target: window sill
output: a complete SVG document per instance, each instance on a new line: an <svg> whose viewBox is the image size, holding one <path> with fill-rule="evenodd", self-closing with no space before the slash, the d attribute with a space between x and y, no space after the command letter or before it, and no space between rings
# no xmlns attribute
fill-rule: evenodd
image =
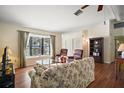
<svg viewBox="0 0 124 93"><path fill-rule="evenodd" d="M39 56L26 56L26 59L39 58L39 57L42 58L51 58L51 55L43 55Z"/></svg>

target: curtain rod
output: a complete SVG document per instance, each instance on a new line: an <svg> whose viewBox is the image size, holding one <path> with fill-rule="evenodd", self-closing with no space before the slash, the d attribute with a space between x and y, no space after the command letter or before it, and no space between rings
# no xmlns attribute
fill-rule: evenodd
<svg viewBox="0 0 124 93"><path fill-rule="evenodd" d="M43 35L47 35L48 37L48 34L43 34L39 32L38 33L36 32L37 33L28 31L22 30L17 30L17 32L29 32L30 33L40 35L38 34ZM57 37L54 35L53 35L53 36ZM51 35L50 33L49 35Z"/></svg>

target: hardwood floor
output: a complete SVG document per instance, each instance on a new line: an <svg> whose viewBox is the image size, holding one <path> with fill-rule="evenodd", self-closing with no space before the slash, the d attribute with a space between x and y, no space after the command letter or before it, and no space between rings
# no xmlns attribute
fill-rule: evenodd
<svg viewBox="0 0 124 93"><path fill-rule="evenodd" d="M114 63L110 64L100 64L96 63L95 66L95 81L88 86L90 88L123 88L124 86L124 79L122 77L124 76L121 75L121 79L116 80L115 73L115 64ZM124 73L120 73L123 74L124 74Z"/></svg>
<svg viewBox="0 0 124 93"><path fill-rule="evenodd" d="M114 63L112 64L104 64L96 63L95 66L95 81L91 83L88 87L89 88L123 88L124 86L124 80L123 78L116 80L115 77L115 67ZM34 67L32 66L24 68L21 69L18 69L16 70L15 83L16 88L29 88L30 86L30 77L28 75L28 71L29 71ZM124 76L120 76L123 77L124 77Z"/></svg>
<svg viewBox="0 0 124 93"><path fill-rule="evenodd" d="M28 67L19 69L16 69L15 82L15 87L18 88L30 88L30 83L31 81L29 76L28 73L32 68L33 70L33 66Z"/></svg>

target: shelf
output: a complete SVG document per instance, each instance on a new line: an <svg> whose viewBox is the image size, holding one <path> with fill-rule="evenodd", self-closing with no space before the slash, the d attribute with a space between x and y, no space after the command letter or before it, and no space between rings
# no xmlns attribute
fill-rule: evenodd
<svg viewBox="0 0 124 93"><path fill-rule="evenodd" d="M90 56L94 57L95 62L103 63L103 58L104 50L103 52L104 47L103 49L104 43L103 45L104 38L102 37L98 37L100 38L90 38ZM97 55L97 53L98 53L98 54Z"/></svg>

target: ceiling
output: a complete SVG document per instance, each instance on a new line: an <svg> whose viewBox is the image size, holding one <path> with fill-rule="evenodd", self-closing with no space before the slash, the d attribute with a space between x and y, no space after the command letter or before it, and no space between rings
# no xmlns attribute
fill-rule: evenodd
<svg viewBox="0 0 124 93"><path fill-rule="evenodd" d="M107 19L113 19L116 17L112 14L114 14L111 10L111 6L104 6L104 11L102 11L98 13L97 10L97 6L90 6L85 9L83 13L79 16L74 15L73 13L81 7L80 5L19 5L21 6L15 5L10 5L12 6L5 5L1 5L0 8L0 21L5 22L6 22L19 25L21 26L34 28L44 30L55 32L59 32L67 31L67 29L79 27L81 27L94 24L100 22L101 22Z"/></svg>

